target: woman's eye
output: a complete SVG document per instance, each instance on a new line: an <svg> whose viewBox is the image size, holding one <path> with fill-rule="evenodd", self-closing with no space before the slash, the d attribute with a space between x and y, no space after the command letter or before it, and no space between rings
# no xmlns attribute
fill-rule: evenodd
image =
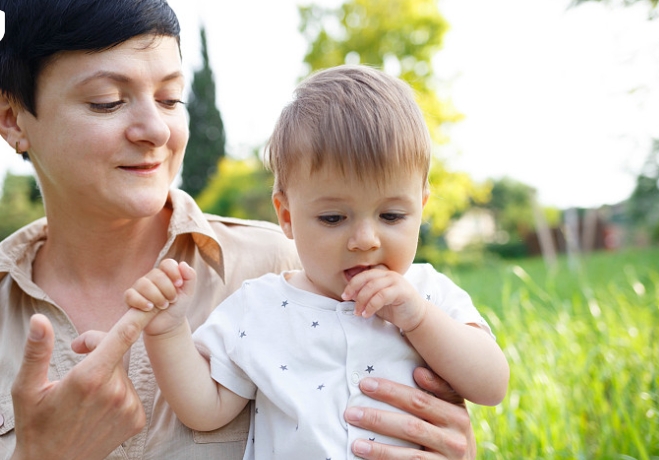
<svg viewBox="0 0 659 460"><path fill-rule="evenodd" d="M120 106L124 104L123 100L116 101L105 103L91 103L89 104L92 110L98 112L105 113L109 113L117 110Z"/></svg>
<svg viewBox="0 0 659 460"><path fill-rule="evenodd" d="M182 105L186 104L181 100L177 99L165 99L167 100L163 100L159 101L160 103L168 108L175 108L178 104L182 104Z"/></svg>
<svg viewBox="0 0 659 460"><path fill-rule="evenodd" d="M339 223L345 219L345 217L344 216L336 215L322 215L324 216L319 216L318 219L323 223L330 225L334 225Z"/></svg>
<svg viewBox="0 0 659 460"><path fill-rule="evenodd" d="M383 213L379 215L381 219L387 222L396 222L404 219L405 215L404 214L394 213Z"/></svg>

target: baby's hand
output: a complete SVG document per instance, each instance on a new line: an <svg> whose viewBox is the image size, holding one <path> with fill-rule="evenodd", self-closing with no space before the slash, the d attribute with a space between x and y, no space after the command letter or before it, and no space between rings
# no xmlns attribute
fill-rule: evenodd
<svg viewBox="0 0 659 460"><path fill-rule="evenodd" d="M159 267L152 270L134 283L133 287L127 290L124 297L128 306L145 311L151 311L154 307L160 310L167 310L166 314L160 313L153 319L145 329L145 333L152 335L157 335L167 332L172 329L183 321L187 308L186 302L178 302L180 298L187 298L192 296L196 279L196 272L185 262L178 263L171 259L165 259L160 263Z"/></svg>
<svg viewBox="0 0 659 460"><path fill-rule="evenodd" d="M355 314L367 318L375 314L392 323L405 332L409 332L418 326L426 313L427 303L410 283L400 274L390 270L381 264L371 269L361 272L350 280L342 295L343 300L353 300L355 304Z"/></svg>

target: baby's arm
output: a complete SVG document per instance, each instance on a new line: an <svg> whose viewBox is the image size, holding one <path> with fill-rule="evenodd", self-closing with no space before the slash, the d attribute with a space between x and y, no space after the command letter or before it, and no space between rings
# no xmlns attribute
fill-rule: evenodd
<svg viewBox="0 0 659 460"><path fill-rule="evenodd" d="M223 387L211 378L209 362L199 353L193 342L190 327L186 317L187 305L193 293L196 276L195 271L184 262L179 264L169 258L163 261L160 266L141 278L126 292L125 299L129 306L145 310L155 307L162 309L144 330L144 342L159 386L165 398L179 418L186 426L201 431L207 431L219 428L232 420L244 407L248 401Z"/></svg>
<svg viewBox="0 0 659 460"><path fill-rule="evenodd" d="M502 401L506 393L509 376L509 369L507 361L502 351L495 341L477 325L469 325L458 322L441 309L424 299L406 279L398 273L383 268L365 271L354 277L347 286L343 296L344 300L355 300L355 313L367 317L375 314L394 324L402 330L412 345L426 362L430 368L447 381L456 392L474 403L486 405L496 405Z"/></svg>

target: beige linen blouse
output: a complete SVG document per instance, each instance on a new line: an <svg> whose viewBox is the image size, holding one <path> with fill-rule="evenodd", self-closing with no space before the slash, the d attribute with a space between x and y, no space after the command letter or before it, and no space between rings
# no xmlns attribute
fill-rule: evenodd
<svg viewBox="0 0 659 460"><path fill-rule="evenodd" d="M197 288L188 317L193 331L203 322L214 308L246 280L267 273L300 268L293 243L286 238L278 227L270 223L218 217L202 213L192 198L180 190L172 190L167 203L173 210L168 232L168 239L155 264L168 257L189 263L197 271ZM82 357L71 351L70 343L78 334L68 317L31 279L33 259L47 237L47 221L43 218L25 227L0 243L0 459L7 459L14 450L15 442L13 409L10 391L12 383L22 361L22 350L26 341L30 315L41 312L51 320L55 331L55 346L49 370L50 380L61 379ZM180 423L159 392L141 339L131 349L129 375L142 401L147 417L146 428L116 449L107 459L208 459L237 460L242 458L249 426L249 406L231 424L212 432L194 432Z"/></svg>

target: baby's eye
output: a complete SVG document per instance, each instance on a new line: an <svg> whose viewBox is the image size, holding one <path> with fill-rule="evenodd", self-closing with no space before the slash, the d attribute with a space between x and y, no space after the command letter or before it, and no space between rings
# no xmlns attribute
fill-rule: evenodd
<svg viewBox="0 0 659 460"><path fill-rule="evenodd" d="M89 103L90 108L94 111L102 113L109 113L114 111L121 107L125 102L121 100L114 101L105 103Z"/></svg>
<svg viewBox="0 0 659 460"><path fill-rule="evenodd" d="M397 222L404 219L405 215L404 214L396 213L382 213L381 215L380 213L380 218L385 221L391 223Z"/></svg>
<svg viewBox="0 0 659 460"><path fill-rule="evenodd" d="M321 215L323 216L318 216L318 219L323 223L329 225L335 225L345 220L345 216L337 215Z"/></svg>

